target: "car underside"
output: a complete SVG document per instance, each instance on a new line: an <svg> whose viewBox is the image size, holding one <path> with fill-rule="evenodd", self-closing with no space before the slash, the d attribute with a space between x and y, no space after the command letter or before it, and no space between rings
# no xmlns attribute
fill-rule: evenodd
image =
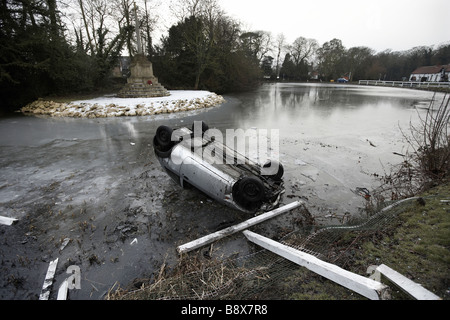
<svg viewBox="0 0 450 320"><path fill-rule="evenodd" d="M284 190L282 178L284 171L283 166L275 160L267 161L262 165L251 160L247 157L216 140L214 136L209 134L208 126L203 121L201 125L202 130L198 135L193 125L192 129L184 127L175 129L162 125L158 128L153 140L154 151L161 165L175 182L183 187L188 187L192 186L219 202L244 212L269 211L276 207Z"/></svg>

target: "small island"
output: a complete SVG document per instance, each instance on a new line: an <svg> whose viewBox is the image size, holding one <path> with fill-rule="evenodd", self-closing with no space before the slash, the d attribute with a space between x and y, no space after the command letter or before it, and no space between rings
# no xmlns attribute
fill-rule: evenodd
<svg viewBox="0 0 450 320"><path fill-rule="evenodd" d="M21 112L30 115L45 115L57 117L97 118L131 116L145 116L194 110L208 108L224 103L225 99L221 96L208 91L184 90L170 91L170 96L147 98L120 98L114 95L98 97L93 99L68 102L57 102L49 100L39 99L21 108Z"/></svg>

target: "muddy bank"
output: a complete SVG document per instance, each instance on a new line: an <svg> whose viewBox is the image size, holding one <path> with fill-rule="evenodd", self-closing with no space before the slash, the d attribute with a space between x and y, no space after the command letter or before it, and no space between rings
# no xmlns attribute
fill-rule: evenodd
<svg viewBox="0 0 450 320"><path fill-rule="evenodd" d="M157 121L148 118L130 122L86 120L82 125L74 120L64 121L39 118L20 117L9 120L29 139L4 142L1 149L2 184L0 188L2 215L17 218L18 222L11 226L0 226L1 240L0 299L38 299L49 263L55 259L59 259L50 300L55 298L59 287L69 276L66 272L70 265L79 266L81 271L81 289L69 291L69 299L102 299L111 287L119 284L124 286L141 277L151 278L160 268L162 264L172 265L177 262L176 246L245 220L250 216L223 206L194 190L183 190L176 186L162 170L153 153L152 138L158 124L179 125L191 121L176 119L161 119ZM298 212L294 212L264 226L266 233L274 236L287 231L298 223ZM245 238L237 237L231 241L216 245L218 255L246 255L249 251ZM288 194L282 202L290 202L305 196L300 190L291 189L295 184L287 173ZM46 135L48 126L51 134L57 133L58 138L48 141ZM34 128L26 131L29 123Z"/></svg>

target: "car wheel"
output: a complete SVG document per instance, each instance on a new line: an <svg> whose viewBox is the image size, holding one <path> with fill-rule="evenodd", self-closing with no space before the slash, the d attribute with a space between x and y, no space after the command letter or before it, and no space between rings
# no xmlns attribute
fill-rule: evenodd
<svg viewBox="0 0 450 320"><path fill-rule="evenodd" d="M171 154L172 150L170 149L162 151L159 147L155 147L154 150L155 154L160 158L169 158ZM158 143L156 141L156 135L153 140L153 144L154 146L158 146Z"/></svg>
<svg viewBox="0 0 450 320"><path fill-rule="evenodd" d="M241 199L246 203L257 203L263 200L265 192L264 191L264 186L261 180L255 177L245 177L239 181L238 194Z"/></svg>
<svg viewBox="0 0 450 320"><path fill-rule="evenodd" d="M280 162L272 160L268 160L264 165L261 171L262 175L267 176L272 179L276 181L280 181L282 178L284 174L284 168ZM273 166L277 171L274 174L271 169L272 169ZM265 171L270 171L269 174L265 174ZM266 169L266 168L270 168L270 169Z"/></svg>
<svg viewBox="0 0 450 320"><path fill-rule="evenodd" d="M163 151L165 151L171 148L173 144L172 137L173 130L169 127L165 126L161 126L157 128L156 137L156 141L158 145L161 149Z"/></svg>

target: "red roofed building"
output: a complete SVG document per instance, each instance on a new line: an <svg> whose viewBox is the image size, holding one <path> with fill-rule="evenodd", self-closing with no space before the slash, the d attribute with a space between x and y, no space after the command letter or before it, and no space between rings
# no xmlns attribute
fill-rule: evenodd
<svg viewBox="0 0 450 320"><path fill-rule="evenodd" d="M445 82L449 81L450 65L438 65L434 66L424 66L420 67L413 71L410 77L409 81L430 82Z"/></svg>

